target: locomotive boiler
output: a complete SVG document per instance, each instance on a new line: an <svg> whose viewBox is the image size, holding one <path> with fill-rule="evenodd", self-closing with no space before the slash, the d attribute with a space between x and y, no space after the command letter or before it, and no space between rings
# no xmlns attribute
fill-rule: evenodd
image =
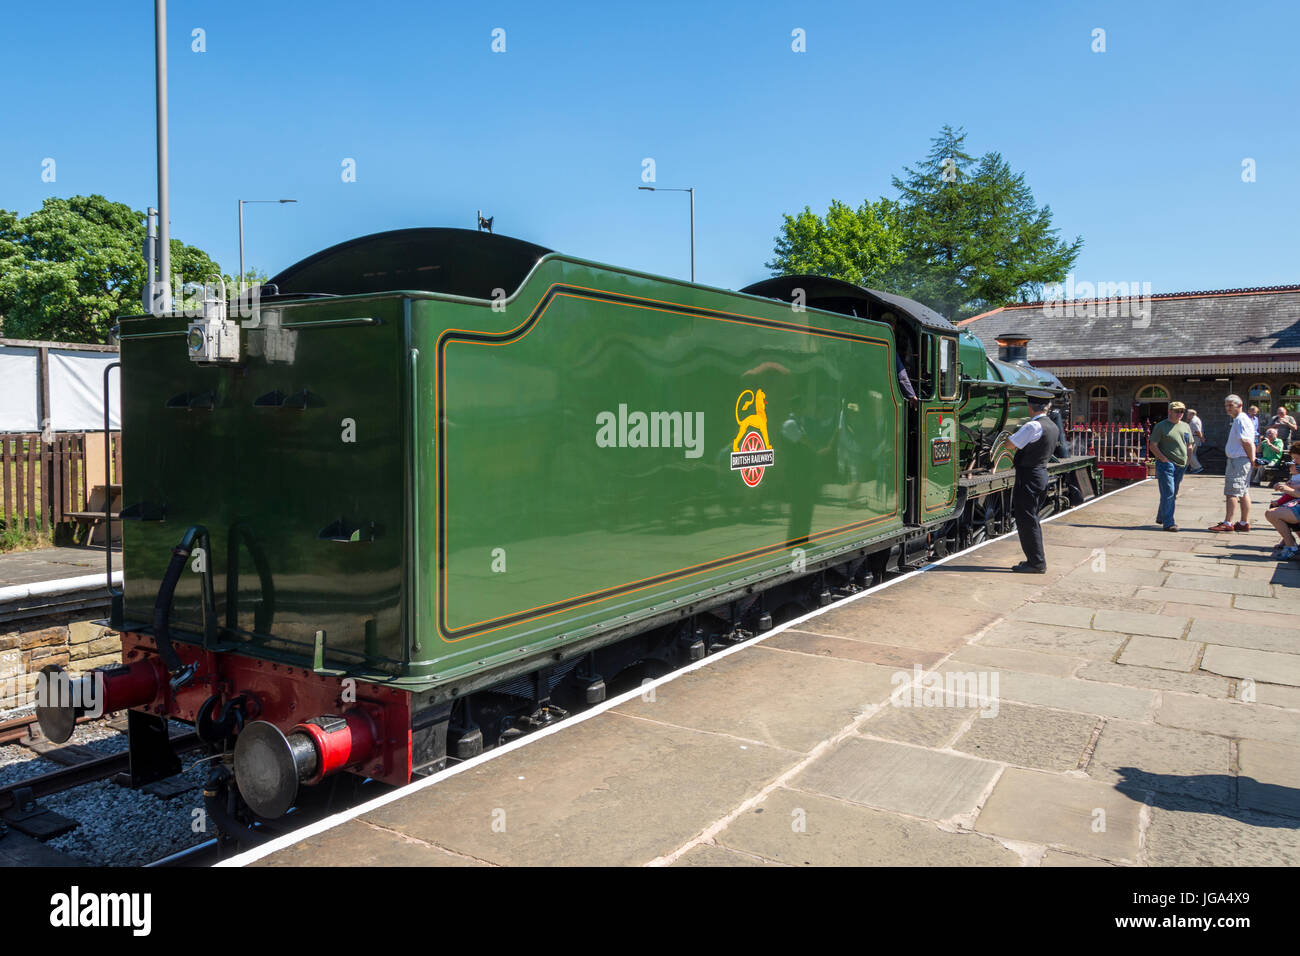
<svg viewBox="0 0 1300 956"><path fill-rule="evenodd" d="M131 773L136 784L177 772L164 732L168 718L193 724L216 758L206 794L224 832L237 840L289 810L306 790L343 772L397 786L535 729L658 673L769 628L774 615L819 605L1011 526L1004 503L1011 479L987 453L991 441L1026 418L1022 391L1055 382L1026 366L989 359L979 341L918 302L818 277L779 277L733 292L591 263L509 237L452 229L411 229L364 237L324 250L274 276L247 318L215 308L199 318L142 316L121 321L124 589L114 595L111 625L122 634L123 664L92 675L109 707L131 710ZM1097 483L1092 459L1055 461L1047 511L1092 497ZM45 732L66 740L76 708L42 707ZM900 361L917 387L914 408L899 390Z"/></svg>

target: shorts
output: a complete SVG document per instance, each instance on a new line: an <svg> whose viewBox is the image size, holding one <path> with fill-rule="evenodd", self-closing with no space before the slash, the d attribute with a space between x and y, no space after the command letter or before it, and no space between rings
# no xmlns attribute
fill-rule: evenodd
<svg viewBox="0 0 1300 956"><path fill-rule="evenodd" d="M1249 459L1244 456L1227 458L1226 463L1224 491L1226 497L1243 497L1249 493L1251 467Z"/></svg>

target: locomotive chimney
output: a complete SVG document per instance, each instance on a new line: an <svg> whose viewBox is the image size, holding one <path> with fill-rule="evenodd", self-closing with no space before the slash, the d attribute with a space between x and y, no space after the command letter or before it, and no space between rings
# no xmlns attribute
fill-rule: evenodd
<svg viewBox="0 0 1300 956"><path fill-rule="evenodd" d="M1027 336L1012 334L1005 334L997 337L996 342L999 348L999 360L1012 364L1027 365L1027 345L1030 340Z"/></svg>

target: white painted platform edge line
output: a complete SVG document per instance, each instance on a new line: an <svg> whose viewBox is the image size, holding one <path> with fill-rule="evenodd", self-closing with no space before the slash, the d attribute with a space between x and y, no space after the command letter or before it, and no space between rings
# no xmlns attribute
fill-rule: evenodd
<svg viewBox="0 0 1300 956"><path fill-rule="evenodd" d="M105 586L105 573L101 573L0 587L0 604L6 603L30 597L37 597ZM112 573L112 582L119 585L123 579L123 571L117 570Z"/></svg>
<svg viewBox="0 0 1300 956"><path fill-rule="evenodd" d="M590 719L660 686L731 655L830 611L835 610L996 542L1014 536L1012 532L955 553L891 580L788 621L748 640L725 649L619 695L552 726L532 733L432 775L361 804L306 825L213 865L217 867L242 867L433 785L448 778ZM1077 507L1043 520L1048 521L1065 514L1074 514L1108 497L1151 479L1144 480L1099 496Z"/></svg>

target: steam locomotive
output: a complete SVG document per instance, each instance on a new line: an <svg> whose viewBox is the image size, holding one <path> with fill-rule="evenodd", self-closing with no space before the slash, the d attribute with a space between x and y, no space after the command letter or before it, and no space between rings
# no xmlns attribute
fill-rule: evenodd
<svg viewBox="0 0 1300 956"><path fill-rule="evenodd" d="M122 665L78 677L51 670L49 684L86 693L53 696L38 710L47 735L66 740L83 699L130 712L131 777L137 785L180 769L165 737L168 718L192 724L215 756L205 799L227 839L252 839L259 822L279 818L316 785L345 773L397 786L561 718L567 713L772 626L773 616L822 604L1010 527L1008 464L997 457L998 438L1026 419L1025 390L1062 385L1022 362L989 358L980 342L919 302L825 278L780 276L733 292L596 264L500 235L434 227L381 233L333 246L279 273L242 320L213 300L198 318L141 316L121 321L124 588L113 595L111 625L122 634ZM1055 460L1045 511L1080 503L1100 487L1093 459ZM915 407L900 390L900 361L916 387Z"/></svg>

